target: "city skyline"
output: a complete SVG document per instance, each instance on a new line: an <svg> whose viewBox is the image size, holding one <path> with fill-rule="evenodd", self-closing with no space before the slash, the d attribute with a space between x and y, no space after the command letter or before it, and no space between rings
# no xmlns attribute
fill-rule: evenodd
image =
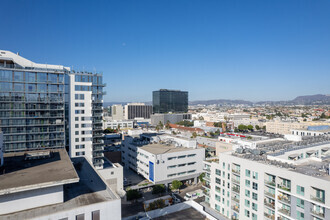
<svg viewBox="0 0 330 220"><path fill-rule="evenodd" d="M104 72L104 80L108 85L105 101L151 101L151 92L162 88L189 91L191 100L220 99L240 99L252 101L273 100L289 100L301 95L330 94L328 83L330 79L328 58L330 57L330 28L329 2L321 1L312 4L308 2L264 1L240 2L226 1L210 1L206 3L201 1L157 1L126 1L96 2L92 4L61 1L51 2L34 1L32 2L5 2L2 8L15 8L15 15L8 10L1 11L6 20L3 25L5 31L0 37L3 44L1 49L18 52L24 57L39 63L60 64L69 66L73 69Z"/></svg>

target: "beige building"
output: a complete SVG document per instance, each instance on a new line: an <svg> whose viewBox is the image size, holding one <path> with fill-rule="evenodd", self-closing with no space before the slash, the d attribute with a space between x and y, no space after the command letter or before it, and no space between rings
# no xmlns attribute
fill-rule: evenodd
<svg viewBox="0 0 330 220"><path fill-rule="evenodd" d="M266 127L266 131L272 133L281 134L285 135L286 134L291 134L291 130L298 130L305 129L309 126L328 125L330 125L330 123L328 122L318 122L314 121L310 122L291 122L277 121L273 121L271 122L267 122L265 123Z"/></svg>

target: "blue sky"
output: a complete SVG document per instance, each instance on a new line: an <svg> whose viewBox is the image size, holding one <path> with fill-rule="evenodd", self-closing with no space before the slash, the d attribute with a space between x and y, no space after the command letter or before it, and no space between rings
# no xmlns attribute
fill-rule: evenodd
<svg viewBox="0 0 330 220"><path fill-rule="evenodd" d="M322 94L330 94L330 1L324 0L262 0L258 1L214 0L157 0L79 1L57 0L52 1L36 0L27 1L3 0L0 9L1 19L0 48L20 53L24 57L35 62L66 65L78 70L91 70L102 71L107 84L105 101L151 101L152 91L162 88L188 90L190 100L223 99L242 99L254 101L265 100L290 100L299 95Z"/></svg>

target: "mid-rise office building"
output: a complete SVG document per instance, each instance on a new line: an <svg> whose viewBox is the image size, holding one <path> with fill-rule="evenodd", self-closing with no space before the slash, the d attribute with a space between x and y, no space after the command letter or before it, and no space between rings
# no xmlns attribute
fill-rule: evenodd
<svg viewBox="0 0 330 220"><path fill-rule="evenodd" d="M318 136L305 141L296 146L289 145L276 146L276 148L272 145L269 146L265 145L257 149L238 149L234 152L220 153L218 160L208 161L204 161L205 176L204 191L206 196L204 206L215 216L219 219L267 219L271 220L275 219L282 220L301 219L317 220L330 219L330 176L329 170L330 140L329 136Z"/></svg>
<svg viewBox="0 0 330 220"><path fill-rule="evenodd" d="M172 90L162 89L158 91L153 91L153 113L170 113L168 112L177 113L186 113L188 110L188 91Z"/></svg>
<svg viewBox="0 0 330 220"><path fill-rule="evenodd" d="M156 126L161 122L164 125L169 122L170 123L174 124L181 121L186 120L191 120L191 114L187 113L177 113L175 114L155 114L151 115L151 125Z"/></svg>
<svg viewBox="0 0 330 220"><path fill-rule="evenodd" d="M152 114L152 106L150 105L146 105L143 103L130 103L126 105L125 106L125 119L128 120L139 118L149 119L151 114Z"/></svg>
<svg viewBox="0 0 330 220"><path fill-rule="evenodd" d="M27 150L53 148L65 148L65 104L64 100L65 90L65 75L70 72L70 68L58 65L38 64L30 61L12 52L0 50L0 129L3 131L4 139L3 147L5 152L23 151Z"/></svg>

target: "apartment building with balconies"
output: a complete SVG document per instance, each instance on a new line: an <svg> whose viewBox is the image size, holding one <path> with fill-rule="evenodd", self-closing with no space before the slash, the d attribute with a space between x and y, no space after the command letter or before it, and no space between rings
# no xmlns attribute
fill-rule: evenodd
<svg viewBox="0 0 330 220"><path fill-rule="evenodd" d="M329 172L330 138L323 137L307 145L301 145L284 147L274 152L269 152L265 153L266 148L255 151L240 151L220 154L217 161L204 161L205 181L203 185L205 194L205 199L204 206L211 209L218 215L223 218L232 219L277 219L281 220L302 219L324 220L330 218L330 177ZM295 156L299 154L299 158Z"/></svg>

